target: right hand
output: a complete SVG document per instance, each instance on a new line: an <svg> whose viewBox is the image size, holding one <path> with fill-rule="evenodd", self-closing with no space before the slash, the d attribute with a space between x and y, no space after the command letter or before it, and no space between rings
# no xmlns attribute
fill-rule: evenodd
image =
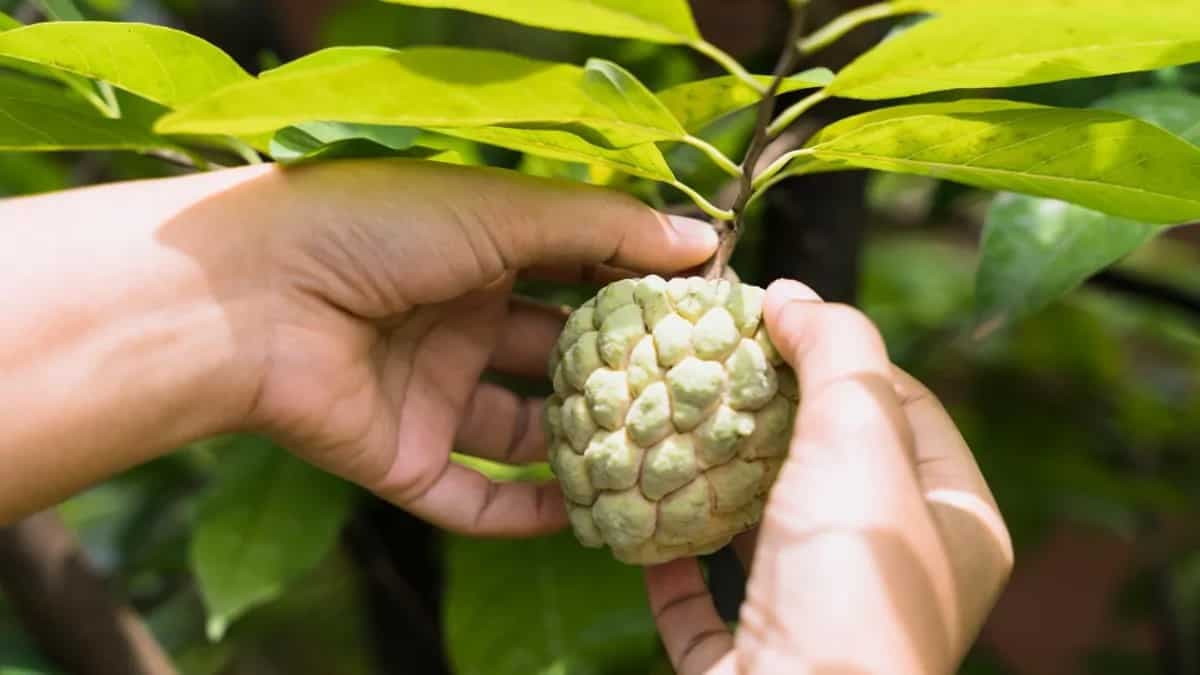
<svg viewBox="0 0 1200 675"><path fill-rule="evenodd" d="M1006 526L967 445L938 400L917 381L891 364L879 332L865 316L850 307L822 303L815 293L799 283L783 281L769 287L764 315L773 341L798 375L802 397L789 458L772 490L760 531L741 536L735 545L745 565L752 570L736 636L728 631L718 615L694 557L646 569L651 606L668 653L679 675L753 673L953 674L976 636L1010 574L1014 555Z"/></svg>

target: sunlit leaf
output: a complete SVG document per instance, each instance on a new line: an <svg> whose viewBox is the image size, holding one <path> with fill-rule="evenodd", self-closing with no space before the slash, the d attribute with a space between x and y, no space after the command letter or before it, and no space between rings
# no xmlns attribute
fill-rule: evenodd
<svg viewBox="0 0 1200 675"><path fill-rule="evenodd" d="M982 10L1003 10L1017 12L1040 11L1048 9L1087 12L1101 11L1114 12L1187 12L1194 11L1195 7L1192 0L892 0L891 4L899 11L948 13L953 12L976 12Z"/></svg>
<svg viewBox="0 0 1200 675"><path fill-rule="evenodd" d="M976 12L951 12L926 20L883 42L843 69L827 89L831 95L862 99L885 99L958 88L1007 87L1146 70L1200 60L1200 24L1193 13L1158 12L1145 8L1135 11L1108 11L1090 6L1086 9L1018 9L990 8Z"/></svg>
<svg viewBox="0 0 1200 675"><path fill-rule="evenodd" d="M248 439L228 451L210 495L204 501L191 544L190 559L208 609L208 635L218 640L232 622L248 610L280 597L290 584L315 568L336 543L340 529L349 513L353 491L349 485L297 459L267 442Z"/></svg>
<svg viewBox="0 0 1200 675"><path fill-rule="evenodd" d="M617 563L605 552L582 548L568 532L553 537L524 541L490 541L451 537L447 549L447 588L444 601L446 641L454 672L464 675L529 675L533 673L642 672L658 641L648 607L639 570ZM584 663L595 671L577 670ZM498 608L503 608L503 620L498 620Z"/></svg>
<svg viewBox="0 0 1200 675"><path fill-rule="evenodd" d="M993 190L1005 190L1064 200L1117 216L1157 223L1176 223L1200 217L1200 148L1146 122L1108 111L1067 109L995 100L972 100L949 103L920 104L883 109L845 119L824 129L810 141L809 156L800 160L798 170L824 170L856 167L932 176Z"/></svg>
<svg viewBox="0 0 1200 675"><path fill-rule="evenodd" d="M395 54L396 50L384 47L368 46L341 46L320 50L260 73L258 79L263 80L309 73L311 71L327 68L342 67L389 57Z"/></svg>
<svg viewBox="0 0 1200 675"><path fill-rule="evenodd" d="M330 49L333 53L310 57L305 64L291 64L260 80L230 87L164 118L157 127L161 133L208 133L240 135L273 131L300 123L318 120L429 128L517 125L568 130L599 146L623 147L679 138L684 132L666 108L655 110L641 105L641 91L620 86L604 73L575 66L534 60L507 53L439 47L399 50Z"/></svg>
<svg viewBox="0 0 1200 675"><path fill-rule="evenodd" d="M212 45L190 34L160 26L131 23L87 22L46 22L0 33L0 56L58 69L74 74L106 81L117 87L170 107L186 104L229 85L252 79L228 55Z"/></svg>
<svg viewBox="0 0 1200 675"><path fill-rule="evenodd" d="M0 151L47 151L112 149L140 151L172 147L170 142L153 134L145 120L106 118L74 92L48 82L34 80L20 75L0 72Z"/></svg>
<svg viewBox="0 0 1200 675"><path fill-rule="evenodd" d="M386 0L392 3L423 7L455 9L492 16L527 25L563 31L637 39L665 43L687 43L701 38L686 0L573 0L506 0L499 2L488 0Z"/></svg>
<svg viewBox="0 0 1200 675"><path fill-rule="evenodd" d="M763 96L734 76L723 76L714 78L686 83L658 92L658 97L689 132L696 132L723 116L756 104ZM818 88L826 85L833 80L833 72L825 68L815 68L783 79L778 92L782 94L805 89ZM765 86L769 86L773 79L769 76L759 76L755 78Z"/></svg>
<svg viewBox="0 0 1200 675"><path fill-rule="evenodd" d="M661 152L655 145L650 143L619 149L609 149L596 146L569 132L549 129L530 130L501 127L482 127L478 128L434 128L433 130L446 135L514 150L552 159L598 164L619 170L632 175L670 183L675 178Z"/></svg>
<svg viewBox="0 0 1200 675"><path fill-rule="evenodd" d="M3 31L15 28L20 28L22 24L1 11L0 14L0 31Z"/></svg>
<svg viewBox="0 0 1200 675"><path fill-rule="evenodd" d="M1136 250L1162 229L1158 226L1109 215L1061 201L1018 195L1002 195L992 205L985 224L981 244L981 259L976 284L976 302L980 320L988 322L1015 320L1041 309L1078 286L1091 276ZM1098 102L1095 107L1134 116L1179 135L1200 146L1200 97L1179 90L1151 89L1124 92Z"/></svg>

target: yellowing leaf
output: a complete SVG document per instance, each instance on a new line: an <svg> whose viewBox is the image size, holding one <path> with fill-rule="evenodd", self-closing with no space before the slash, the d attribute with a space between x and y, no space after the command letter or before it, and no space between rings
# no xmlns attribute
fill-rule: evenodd
<svg viewBox="0 0 1200 675"><path fill-rule="evenodd" d="M163 133L246 135L273 131L307 121L331 121L429 128L439 127L532 126L570 130L593 144L618 148L680 138L684 132L675 119L649 93L644 94L622 77L613 78L614 69L585 69L571 65L539 61L501 52L440 47L425 47L402 50L335 49L284 67L267 77L230 87L162 119L157 128Z"/></svg>
<svg viewBox="0 0 1200 675"><path fill-rule="evenodd" d="M886 99L959 88L1007 87L1153 69L1200 60L1200 21L1171 12L1082 10L1066 9L1021 10L989 7L984 11L946 13L917 24L874 48L841 71L827 90L831 95L860 99Z"/></svg>
<svg viewBox="0 0 1200 675"><path fill-rule="evenodd" d="M686 43L700 38L687 0L400 0L385 0L391 3L422 7L454 9L492 16L527 25L556 30L589 34L638 39L662 43Z"/></svg>
<svg viewBox="0 0 1200 675"><path fill-rule="evenodd" d="M51 67L82 76L99 79L155 102L171 107L187 104L224 87L252 79L232 59L219 49L192 35L165 27L131 23L85 22L47 22L0 33L0 56Z"/></svg>
<svg viewBox="0 0 1200 675"><path fill-rule="evenodd" d="M972 100L949 103L921 104L889 108L858 115L829 126L810 141L809 156L800 159L800 166L812 171L855 167L933 176L988 189L1012 191L1064 200L1118 216L1154 223L1174 223L1200 218L1200 148L1154 125L1115 112L1057 108L998 100Z"/></svg>

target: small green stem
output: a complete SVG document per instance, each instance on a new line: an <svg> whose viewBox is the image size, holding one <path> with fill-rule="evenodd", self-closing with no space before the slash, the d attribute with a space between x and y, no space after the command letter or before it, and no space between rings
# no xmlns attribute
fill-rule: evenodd
<svg viewBox="0 0 1200 675"><path fill-rule="evenodd" d="M798 47L801 54L810 55L830 45L856 28L873 21L910 12L900 3L883 2L869 5L843 14L799 42Z"/></svg>
<svg viewBox="0 0 1200 675"><path fill-rule="evenodd" d="M689 134L682 139L683 142L702 151L720 168L732 177L739 178L742 176L742 170L740 166L721 152L721 151L710 143L700 138Z"/></svg>
<svg viewBox="0 0 1200 675"><path fill-rule="evenodd" d="M774 161L757 176L752 180L752 191L757 192L761 191L765 185L772 184L772 180L776 175L785 170L788 165L797 158L813 154L813 150L809 148L790 151L784 154Z"/></svg>
<svg viewBox="0 0 1200 675"><path fill-rule="evenodd" d="M691 187L677 180L670 183L671 185L685 194L703 211L712 218L722 221L730 221L734 219L735 215L733 211L720 208L713 204Z"/></svg>
<svg viewBox="0 0 1200 675"><path fill-rule="evenodd" d="M777 184L788 177L786 173L781 173L774 176L769 180L766 181L753 191L747 201L747 208L755 203L761 197L766 194Z"/></svg>
<svg viewBox="0 0 1200 675"><path fill-rule="evenodd" d="M232 137L228 137L227 142L231 150L238 154L247 164L253 165L262 164L263 160L256 150L242 140Z"/></svg>
<svg viewBox="0 0 1200 675"><path fill-rule="evenodd" d="M797 102L782 112L767 128L767 134L769 138L776 138L804 114L814 106L827 99L829 95L822 89Z"/></svg>
<svg viewBox="0 0 1200 675"><path fill-rule="evenodd" d="M732 56L709 42L700 39L687 44L692 48L713 60L748 86L761 94L766 94L767 86L760 82Z"/></svg>
<svg viewBox="0 0 1200 675"><path fill-rule="evenodd" d="M97 81L96 85L106 109L105 111L107 116L113 119L119 119L122 114L120 103L116 96L115 91L110 83L103 81Z"/></svg>

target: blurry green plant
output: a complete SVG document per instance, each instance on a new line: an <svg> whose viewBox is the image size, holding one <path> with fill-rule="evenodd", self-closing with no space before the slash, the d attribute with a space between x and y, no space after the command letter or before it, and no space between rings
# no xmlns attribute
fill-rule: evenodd
<svg viewBox="0 0 1200 675"><path fill-rule="evenodd" d="M872 244L863 306L880 322L897 359L937 382L961 383L966 362L972 377L953 398L956 415L972 440L1019 542L1034 539L1054 516L1084 512L1112 531L1133 532L1139 512L1174 513L1190 507L1188 473L1123 475L1131 445L1191 468L1195 460L1170 454L1194 431L1179 419L1199 419L1200 389L1194 377L1164 384L1155 357L1126 358L1131 341L1195 366L1190 332L1144 308L1085 294L1071 296L1060 314L1036 314L1100 270L1163 241L1159 235L1200 218L1200 100L1195 93L1200 32L1190 0L1043 0L892 0L854 10L804 37L799 29L806 2L795 2L796 28L775 75L755 75L701 36L685 0L516 2L420 0L354 4L326 26L327 48L252 76L214 45L179 30L135 22L87 21L69 0L42 0L44 22L26 26L0 13L0 195L49 191L69 185L68 164L35 153L131 152L191 171L265 160L291 165L353 156L501 165L537 176L586 182L631 192L651 204L709 215L727 243L707 271L719 275L740 241L756 245L749 217L761 196L788 177L856 169L941 179L922 199L936 203L950 184L1001 193L987 213L976 276L959 246L900 240ZM298 623L286 605L347 606L354 581L335 545L354 492L258 438L234 437L197 445L73 500L62 509L106 569L119 574L136 601L172 589L166 602L150 603L149 622L188 673L222 672L236 650L264 650L281 623ZM448 540L446 631L453 662L463 673L645 673L658 648L636 575L565 537L522 543ZM839 72L793 67L866 22L899 17L913 19ZM799 143L785 133L812 108L830 99L902 102L834 122ZM364 672L361 619L347 620L341 647L303 666L314 672ZM0 653L0 672L48 672L24 645ZM545 471L476 464L477 469L511 480L545 478ZM985 347L940 339L973 326L998 336ZM139 3L88 2L86 16L113 18ZM525 618L509 623L479 613L482 603L504 602ZM503 50L528 30L543 36L536 55ZM529 289L569 305L586 298L582 289ZM1046 400L1013 407L1029 390L1037 372ZM1183 591L1195 596L1195 562L1178 570ZM687 50L728 72L703 78ZM798 102L776 111L776 97L787 94ZM1088 425L1094 414L1113 421L1101 430ZM283 507L304 494L302 514ZM1077 397L1080 389L1105 392L1101 399ZM181 574L197 584L171 584Z"/></svg>

